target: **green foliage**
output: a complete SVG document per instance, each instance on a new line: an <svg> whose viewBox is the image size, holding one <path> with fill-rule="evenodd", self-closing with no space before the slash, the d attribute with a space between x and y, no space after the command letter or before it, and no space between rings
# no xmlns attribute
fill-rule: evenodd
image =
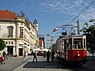
<svg viewBox="0 0 95 71"><path fill-rule="evenodd" d="M95 19L90 19L88 24L86 21L83 25L84 25L83 28L82 30L81 28L81 32L83 32L87 37L87 43L89 44L88 47L90 46L91 49L95 49ZM88 26L88 25L92 23L92 25Z"/></svg>
<svg viewBox="0 0 95 71"><path fill-rule="evenodd" d="M95 20L95 19L90 19L89 22L94 22Z"/></svg>
<svg viewBox="0 0 95 71"><path fill-rule="evenodd" d="M86 22L82 25L86 25L84 26L88 27L88 23Z"/></svg>
<svg viewBox="0 0 95 71"><path fill-rule="evenodd" d="M3 50L6 46L5 41L4 43L3 39L0 39L0 51Z"/></svg>
<svg viewBox="0 0 95 71"><path fill-rule="evenodd" d="M88 28L88 23L86 22L82 25L84 25L82 29L79 31L82 32L85 34Z"/></svg>

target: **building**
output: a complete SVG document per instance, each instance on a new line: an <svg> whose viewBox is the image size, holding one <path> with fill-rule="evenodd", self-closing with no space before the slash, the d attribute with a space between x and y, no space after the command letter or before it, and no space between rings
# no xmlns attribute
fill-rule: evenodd
<svg viewBox="0 0 95 71"><path fill-rule="evenodd" d="M45 49L45 42L44 37L39 36L39 45L41 49Z"/></svg>
<svg viewBox="0 0 95 71"><path fill-rule="evenodd" d="M31 53L31 49L32 49L37 47L39 43L38 32L38 26L37 19L36 21L35 19L33 24L23 15L22 14L24 13L19 14L19 15L13 12L6 10L0 10L0 38L4 40L6 44L6 48L3 50L5 51L12 55L22 56L24 53L25 52L29 53L27 54Z"/></svg>

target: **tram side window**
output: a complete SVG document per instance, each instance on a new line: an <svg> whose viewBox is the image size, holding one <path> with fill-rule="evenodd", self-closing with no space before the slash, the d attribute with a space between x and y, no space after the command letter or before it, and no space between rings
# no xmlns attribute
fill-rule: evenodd
<svg viewBox="0 0 95 71"><path fill-rule="evenodd" d="M68 50L69 47L69 43L67 41L66 46Z"/></svg>
<svg viewBox="0 0 95 71"><path fill-rule="evenodd" d="M69 41L69 49L72 49L72 38L70 38Z"/></svg>
<svg viewBox="0 0 95 71"><path fill-rule="evenodd" d="M78 43L74 42L74 48L77 48L77 44Z"/></svg>
<svg viewBox="0 0 95 71"><path fill-rule="evenodd" d="M82 48L82 43L81 40L78 44L78 48Z"/></svg>
<svg viewBox="0 0 95 71"><path fill-rule="evenodd" d="M69 45L68 41L66 40L64 40L64 45L65 49L68 49Z"/></svg>

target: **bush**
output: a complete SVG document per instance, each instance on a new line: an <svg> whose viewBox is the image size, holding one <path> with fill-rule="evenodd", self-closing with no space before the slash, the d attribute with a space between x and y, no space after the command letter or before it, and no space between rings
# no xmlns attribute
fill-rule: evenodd
<svg viewBox="0 0 95 71"><path fill-rule="evenodd" d="M6 46L5 41L4 43L3 39L0 39L0 51L3 50Z"/></svg>

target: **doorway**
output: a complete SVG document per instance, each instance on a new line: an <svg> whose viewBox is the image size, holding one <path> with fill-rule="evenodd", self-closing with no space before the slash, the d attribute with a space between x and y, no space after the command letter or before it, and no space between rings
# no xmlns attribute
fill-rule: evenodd
<svg viewBox="0 0 95 71"><path fill-rule="evenodd" d="M19 48L19 56L23 56L23 48Z"/></svg>
<svg viewBox="0 0 95 71"><path fill-rule="evenodd" d="M13 55L13 46L7 46L7 52L11 55Z"/></svg>

